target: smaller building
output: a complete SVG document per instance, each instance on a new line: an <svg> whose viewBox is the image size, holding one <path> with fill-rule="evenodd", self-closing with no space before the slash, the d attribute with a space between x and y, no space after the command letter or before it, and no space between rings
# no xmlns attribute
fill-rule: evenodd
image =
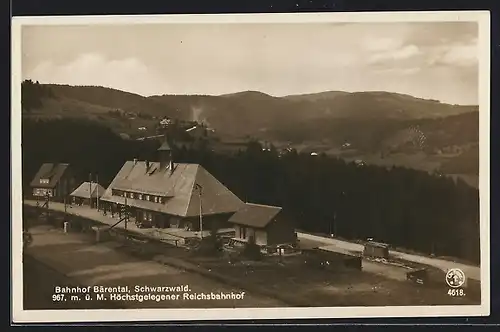
<svg viewBox="0 0 500 332"><path fill-rule="evenodd" d="M389 251L390 245L388 244L373 241L369 241L364 245L363 255L369 257L381 258L385 258L385 259L389 258Z"/></svg>
<svg viewBox="0 0 500 332"><path fill-rule="evenodd" d="M72 199L72 203L78 205L88 205L91 207L95 207L97 203L97 199L101 197L104 193L106 189L97 183L93 182L92 183L87 181L82 183L78 188L73 191L70 195Z"/></svg>
<svg viewBox="0 0 500 332"><path fill-rule="evenodd" d="M281 207L247 203L243 207L231 216L229 222L234 225L235 231L235 237L232 239L240 243L245 243L253 241L258 245L262 247L274 247L285 244L295 245L297 239L295 230L293 225L283 212Z"/></svg>
<svg viewBox="0 0 500 332"><path fill-rule="evenodd" d="M31 194L36 199L44 199L48 196L52 200L62 202L76 187L76 183L69 164L63 163L43 163L30 184L32 190Z"/></svg>

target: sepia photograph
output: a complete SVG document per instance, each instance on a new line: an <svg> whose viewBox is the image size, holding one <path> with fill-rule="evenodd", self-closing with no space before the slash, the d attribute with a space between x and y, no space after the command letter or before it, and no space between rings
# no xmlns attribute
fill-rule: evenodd
<svg viewBox="0 0 500 332"><path fill-rule="evenodd" d="M489 12L417 12L105 16L14 17L12 21L12 183L12 314L14 323L114 321L199 321L203 320L473 316L490 315L489 222L490 13Z"/></svg>

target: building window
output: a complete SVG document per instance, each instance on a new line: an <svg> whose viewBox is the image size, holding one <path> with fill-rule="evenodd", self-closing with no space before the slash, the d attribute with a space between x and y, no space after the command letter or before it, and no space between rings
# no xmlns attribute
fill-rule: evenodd
<svg viewBox="0 0 500 332"><path fill-rule="evenodd" d="M246 239L246 227L241 227L240 230L240 238L245 239Z"/></svg>
<svg viewBox="0 0 500 332"><path fill-rule="evenodd" d="M138 194L139 201L140 200L144 199L143 198L143 195L142 194Z"/></svg>
<svg viewBox="0 0 500 332"><path fill-rule="evenodd" d="M159 197L155 196L154 197L154 202L157 203L159 202Z"/></svg>
<svg viewBox="0 0 500 332"><path fill-rule="evenodd" d="M145 211L144 210L143 217L145 221L149 221L152 222L152 213L150 212Z"/></svg>
<svg viewBox="0 0 500 332"><path fill-rule="evenodd" d="M38 188L34 190L34 196L45 197L48 195L50 197L54 196L53 195L53 191L50 189L46 189Z"/></svg>
<svg viewBox="0 0 500 332"><path fill-rule="evenodd" d="M40 179L40 184L48 184L49 183L49 179Z"/></svg>
<svg viewBox="0 0 500 332"><path fill-rule="evenodd" d="M147 201L150 201L150 196L148 195L146 195L145 198Z"/></svg>

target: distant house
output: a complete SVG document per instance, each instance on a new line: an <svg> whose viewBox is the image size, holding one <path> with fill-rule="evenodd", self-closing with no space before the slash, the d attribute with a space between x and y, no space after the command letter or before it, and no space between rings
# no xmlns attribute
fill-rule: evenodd
<svg viewBox="0 0 500 332"><path fill-rule="evenodd" d="M69 164L63 163L44 163L37 172L30 184L32 191L32 196L38 199L42 199L48 196L55 201L63 201L75 188L75 180Z"/></svg>
<svg viewBox="0 0 500 332"><path fill-rule="evenodd" d="M82 204L88 205L92 207L96 206L97 198L100 198L104 193L106 189L99 184L94 182L91 183L87 181L88 182L84 182L69 195L72 197L72 203L79 205L84 205Z"/></svg>
<svg viewBox="0 0 500 332"><path fill-rule="evenodd" d="M160 122L160 126L165 127L169 126L169 125L173 124L173 121L171 119L167 118L163 118Z"/></svg>
<svg viewBox="0 0 500 332"><path fill-rule="evenodd" d="M247 203L243 207L234 214L228 221L235 226L235 236L234 240L241 243L245 243L249 241L253 238L256 244L263 247L270 246L275 246L285 244L296 244L296 232L291 222L284 215L281 207Z"/></svg>
<svg viewBox="0 0 500 332"><path fill-rule="evenodd" d="M356 166L364 166L367 164L362 160L355 160L354 163Z"/></svg>
<svg viewBox="0 0 500 332"><path fill-rule="evenodd" d="M131 209L132 220L143 226L153 226L161 228L182 228L197 231L200 227L204 230L210 230L215 223L219 227L225 227L230 216L245 204L234 194L199 164L175 163L170 146L166 140L158 150L159 161L126 161L101 198L102 207L116 212L121 206L127 206ZM200 222L200 213L202 217Z"/></svg>

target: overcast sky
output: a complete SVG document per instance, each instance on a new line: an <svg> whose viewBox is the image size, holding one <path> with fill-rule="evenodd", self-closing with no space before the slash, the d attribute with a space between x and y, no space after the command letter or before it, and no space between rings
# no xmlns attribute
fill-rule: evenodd
<svg viewBox="0 0 500 332"><path fill-rule="evenodd" d="M24 26L22 32L22 64L23 78L48 83L79 85L99 85L136 93L146 96L164 94L207 94L214 95L249 90L257 90L276 96L334 90L353 91L386 91L403 93L459 104L478 104L478 28L476 23L451 22L447 23L264 24L179 24L59 26Z"/></svg>

